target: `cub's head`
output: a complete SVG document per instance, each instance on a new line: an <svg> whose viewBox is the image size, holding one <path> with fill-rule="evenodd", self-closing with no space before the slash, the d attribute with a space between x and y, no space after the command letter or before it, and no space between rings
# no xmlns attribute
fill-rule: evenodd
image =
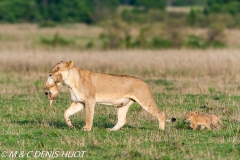
<svg viewBox="0 0 240 160"><path fill-rule="evenodd" d="M45 94L49 100L55 100L57 97L59 93L58 90L58 85L56 84L50 87L50 88L45 90Z"/></svg>
<svg viewBox="0 0 240 160"><path fill-rule="evenodd" d="M191 120L192 117L196 115L199 115L199 112L197 111L192 111L188 113L186 113L185 118L186 122L187 121Z"/></svg>

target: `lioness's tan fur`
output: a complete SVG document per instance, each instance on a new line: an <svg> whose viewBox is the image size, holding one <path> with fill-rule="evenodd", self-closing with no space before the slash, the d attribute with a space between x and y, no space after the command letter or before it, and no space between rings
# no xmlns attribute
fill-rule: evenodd
<svg viewBox="0 0 240 160"><path fill-rule="evenodd" d="M211 129L211 125L209 117L202 115L198 115L188 114L185 116L185 120L190 122L190 127L194 130L196 130L198 126L204 126L208 128L209 129Z"/></svg>
<svg viewBox="0 0 240 160"><path fill-rule="evenodd" d="M126 115L129 108L132 103L137 102L147 111L159 120L159 128L164 130L165 126L165 114L159 110L154 100L149 87L146 83L139 78L130 76L124 76L108 74L98 73L94 73L90 71L81 69L74 66L72 61L68 62L64 62L62 61L53 67L51 71L49 72L49 76L46 84L46 88L51 85L55 82L55 78L61 73L62 79L69 89L71 96L72 103L70 107L66 110L64 114L64 118L66 122L69 127L73 127L69 117L74 114L80 111L84 108L86 108L86 124L83 128L83 130L90 131L92 127L94 114L94 108L96 103L98 103L117 106L118 122L114 127L109 130L115 131L121 128L126 122Z"/></svg>
<svg viewBox="0 0 240 160"><path fill-rule="evenodd" d="M197 111L192 111L186 114L198 115L202 115L207 116L210 120L212 122L210 122L213 129L219 130L221 128L219 124L223 125L221 121L220 117L214 114L206 113L200 113Z"/></svg>

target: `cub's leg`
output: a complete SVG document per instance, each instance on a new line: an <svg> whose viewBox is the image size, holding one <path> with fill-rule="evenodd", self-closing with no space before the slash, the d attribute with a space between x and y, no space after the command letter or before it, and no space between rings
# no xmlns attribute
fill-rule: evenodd
<svg viewBox="0 0 240 160"><path fill-rule="evenodd" d="M84 108L84 104L83 103L73 102L72 102L71 106L65 111L64 116L65 121L67 125L71 128L73 128L73 126L71 122L69 117L74 114L80 111Z"/></svg>
<svg viewBox="0 0 240 160"><path fill-rule="evenodd" d="M215 130L220 130L221 127L217 124L211 124L217 129Z"/></svg>
<svg viewBox="0 0 240 160"><path fill-rule="evenodd" d="M217 130L220 130L222 128L219 126L222 125L223 127L223 125L219 117L218 116L217 122L213 125L215 125ZM217 123L220 123L220 125L219 124Z"/></svg>
<svg viewBox="0 0 240 160"><path fill-rule="evenodd" d="M193 124L191 122L190 124L190 128L193 128Z"/></svg>
<svg viewBox="0 0 240 160"><path fill-rule="evenodd" d="M212 130L213 129L219 130L220 128L221 127L217 124L211 123L210 125Z"/></svg>
<svg viewBox="0 0 240 160"><path fill-rule="evenodd" d="M131 100L132 101L130 101L124 106L118 107L117 110L118 120L117 124L112 128L107 130L112 131L116 131L120 129L126 122L126 115L130 106L135 102Z"/></svg>
<svg viewBox="0 0 240 160"><path fill-rule="evenodd" d="M85 122L86 120L86 124L82 129L82 130L87 131L91 131L92 125L93 125L94 109L96 102L94 100L90 100L92 101L89 101L85 103L86 107L86 118Z"/></svg>
<svg viewBox="0 0 240 160"><path fill-rule="evenodd" d="M202 125L200 127L201 130L205 129L205 127L206 126Z"/></svg>
<svg viewBox="0 0 240 160"><path fill-rule="evenodd" d="M193 128L191 129L196 130L198 126L197 124L193 124Z"/></svg>
<svg viewBox="0 0 240 160"><path fill-rule="evenodd" d="M210 125L210 123L206 123L205 126L209 129L211 130L212 129Z"/></svg>

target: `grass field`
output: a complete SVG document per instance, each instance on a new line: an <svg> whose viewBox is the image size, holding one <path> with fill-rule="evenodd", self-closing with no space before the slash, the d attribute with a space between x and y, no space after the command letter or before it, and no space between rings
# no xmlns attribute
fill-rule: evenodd
<svg viewBox="0 0 240 160"><path fill-rule="evenodd" d="M67 59L64 51L32 51L27 50L23 52L10 51L1 56L1 71L0 80L1 94L0 98L1 116L1 125L0 150L2 156L6 154L11 157L22 157L27 160L27 155L33 158L60 159L73 156L88 159L239 159L240 155L239 125L240 83L239 66L240 57L237 50L212 50L200 51L192 50L142 51L125 51L87 52L69 51ZM54 64L61 60L69 60L73 59L77 66L99 72L134 75L143 78L150 86L153 92L155 101L161 110L165 112L168 118L176 117L177 121L171 124L167 123L165 131L159 131L157 120L143 110L138 104L133 104L128 113L127 124L118 132L107 132L106 128L113 127L116 122L116 107L97 105L94 120L93 130L89 132L80 131L84 124L85 111L72 116L72 121L75 126L75 129L69 129L63 119L63 113L71 102L69 94L65 86L60 87L61 94L54 104L55 112L49 107L49 102L44 95L43 88L48 72ZM224 125L220 131L199 130L195 131L191 130L183 118L185 113L192 110L197 110L201 112L214 113L220 116ZM208 108L199 108L206 105Z"/></svg>
<svg viewBox="0 0 240 160"><path fill-rule="evenodd" d="M87 151L84 155L84 159L239 159L240 150L239 131L239 110L240 96L229 96L221 93L210 95L190 94L186 95L180 94L170 94L166 93L160 94L154 94L155 99L159 107L166 113L167 117L177 117L177 122L166 125L166 130L161 132L158 128L158 124L157 120L147 113L137 104L133 105L128 113L128 122L121 130L114 132L107 132L106 128L113 127L116 122L116 108L113 107L97 105L95 114L93 130L89 132L80 131L84 124L84 111L77 114L72 117L72 121L76 128L70 130L64 122L63 117L64 110L69 106L70 102L68 93L62 93L54 104L57 111L55 112L48 107L48 102L41 91L28 94L1 95L0 99L1 109L1 135L0 139L1 147L1 154L7 152L10 157L13 151L18 151L17 158L20 152L25 152L25 160L28 152L30 157L45 158L51 159L55 156L58 160L64 157L71 157L72 154L62 156L63 152L72 152ZM202 112L216 113L221 116L224 126L220 131L199 130L195 131L191 130L183 120L184 114L191 110L198 110ZM44 151L55 152L59 152L58 156L53 154L49 155L44 154ZM210 108L204 109L199 108L205 104Z"/></svg>
<svg viewBox="0 0 240 160"><path fill-rule="evenodd" d="M51 48L40 46L36 46L39 36L53 34L58 32L62 35L83 36L88 34L83 31L76 33L71 29L56 28L46 29L39 29L35 26L24 24L19 32L22 26L0 25L0 36L0 91L0 159L61 159L66 158L99 159L199 159L220 159L235 160L240 159L240 76L240 56L238 48L229 48L222 50L165 50L157 51L143 50L99 51L95 50L81 51L75 48ZM72 102L66 86L62 85L60 89L60 95L53 104L56 113L49 107L49 102L44 95L44 86L48 72L54 64L63 60L73 60L76 66L96 72L133 75L142 78L150 85L155 100L160 109L165 113L167 118L176 117L177 121L173 123L167 123L165 131L159 131L158 126L158 121L145 111L136 103L131 106L127 118L127 123L121 130L114 132L109 132L105 129L112 127L116 124L116 108L111 106L96 105L93 128L91 132L85 132L81 130L85 123L85 110L71 117L75 129L68 128L63 119L63 114ZM208 113L214 113L220 116L224 125L219 131L213 130L191 130L188 123L184 122L184 114L192 110ZM99 32L99 28L91 28L89 32L93 38ZM77 26L83 29L87 26Z"/></svg>

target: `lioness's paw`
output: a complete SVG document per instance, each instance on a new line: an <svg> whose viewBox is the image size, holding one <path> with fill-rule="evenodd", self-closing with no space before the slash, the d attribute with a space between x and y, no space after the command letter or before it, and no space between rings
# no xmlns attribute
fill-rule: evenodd
<svg viewBox="0 0 240 160"><path fill-rule="evenodd" d="M107 131L117 131L112 128L107 128Z"/></svg>
<svg viewBox="0 0 240 160"><path fill-rule="evenodd" d="M71 129L75 127L71 124L72 125L69 125L67 124L70 129L71 127Z"/></svg>
<svg viewBox="0 0 240 160"><path fill-rule="evenodd" d="M105 130L110 131L111 131L111 128L108 128Z"/></svg>
<svg viewBox="0 0 240 160"><path fill-rule="evenodd" d="M81 129L84 131L91 131L91 128L90 127L86 127L86 126Z"/></svg>

